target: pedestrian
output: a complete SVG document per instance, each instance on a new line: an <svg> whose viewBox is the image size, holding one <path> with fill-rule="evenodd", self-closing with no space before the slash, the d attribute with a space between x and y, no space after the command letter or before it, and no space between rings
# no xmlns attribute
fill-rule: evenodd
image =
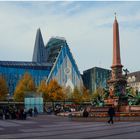
<svg viewBox="0 0 140 140"><path fill-rule="evenodd" d="M34 107L34 116L37 116L38 115L38 111L36 107Z"/></svg>
<svg viewBox="0 0 140 140"><path fill-rule="evenodd" d="M16 116L16 119L19 120L20 118L20 112L18 108L17 108L15 112Z"/></svg>
<svg viewBox="0 0 140 140"><path fill-rule="evenodd" d="M31 118L33 115L33 109L31 107L28 111L28 112Z"/></svg>
<svg viewBox="0 0 140 140"><path fill-rule="evenodd" d="M115 115L115 110L113 105L109 108L108 112L109 118L108 123L112 123L113 124L114 123L113 118Z"/></svg>
<svg viewBox="0 0 140 140"><path fill-rule="evenodd" d="M20 108L20 119L23 120L23 115L24 109L22 108Z"/></svg>
<svg viewBox="0 0 140 140"><path fill-rule="evenodd" d="M3 111L0 107L0 119L3 119Z"/></svg>
<svg viewBox="0 0 140 140"><path fill-rule="evenodd" d="M24 107L23 115L23 119L26 120L26 116L27 118L26 113L27 113L25 108Z"/></svg>
<svg viewBox="0 0 140 140"><path fill-rule="evenodd" d="M88 117L89 115L89 111L88 113L87 108L85 108L83 112L83 117Z"/></svg>

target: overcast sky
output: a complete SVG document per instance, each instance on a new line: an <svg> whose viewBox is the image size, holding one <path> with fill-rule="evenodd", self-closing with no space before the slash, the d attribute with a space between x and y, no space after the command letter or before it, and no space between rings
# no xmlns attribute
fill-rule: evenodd
<svg viewBox="0 0 140 140"><path fill-rule="evenodd" d="M114 21L114 12L118 13L117 14L117 19L119 24L121 55L121 59L123 66L131 72L140 70L140 6L140 2L97 2L93 1L89 2L79 2L70 1L66 2L0 2L0 60L21 61L31 61L32 59L34 45L37 28L40 28L43 36L44 43L46 44L50 37L55 36L65 37L75 60L78 66L81 73L85 70L96 66L105 68L109 69L112 64L113 35L113 30L112 26Z"/></svg>

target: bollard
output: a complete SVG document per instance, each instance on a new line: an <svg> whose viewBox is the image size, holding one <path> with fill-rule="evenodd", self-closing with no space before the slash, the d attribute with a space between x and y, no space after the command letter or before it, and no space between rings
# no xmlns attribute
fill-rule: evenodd
<svg viewBox="0 0 140 140"><path fill-rule="evenodd" d="M3 114L3 120L5 120L5 114Z"/></svg>

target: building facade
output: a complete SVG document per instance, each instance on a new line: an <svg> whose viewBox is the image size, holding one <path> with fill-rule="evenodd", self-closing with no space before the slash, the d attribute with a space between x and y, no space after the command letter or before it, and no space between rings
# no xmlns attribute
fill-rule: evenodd
<svg viewBox="0 0 140 140"><path fill-rule="evenodd" d="M111 71L107 69L96 67L89 69L85 71L84 71L82 76L83 82L85 87L90 90L91 93L95 91L98 87L106 88L107 86L107 80L109 79Z"/></svg>
<svg viewBox="0 0 140 140"><path fill-rule="evenodd" d="M134 88L135 92L136 90L140 92L140 71L136 71L138 72L129 73L127 76L127 85L130 87Z"/></svg>
<svg viewBox="0 0 140 140"><path fill-rule="evenodd" d="M7 83L10 96L12 96L14 92L16 86L18 82L21 78L25 72L28 72L33 78L35 82L36 86L38 86L42 80L46 80L46 83L50 82L51 79L56 79L60 85L67 87L69 87L72 91L76 85L79 89L81 88L83 84L81 76L75 61L73 57L69 47L65 39L63 38L57 37L53 37L49 40L47 44L45 46L44 44L42 36L40 29L37 30L37 31L34 49L33 55L32 62L8 61L0 61L0 75L1 75L5 78Z"/></svg>

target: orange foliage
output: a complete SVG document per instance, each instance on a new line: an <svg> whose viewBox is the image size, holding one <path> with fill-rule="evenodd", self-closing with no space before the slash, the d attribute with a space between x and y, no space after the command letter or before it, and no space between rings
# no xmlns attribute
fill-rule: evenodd
<svg viewBox="0 0 140 140"><path fill-rule="evenodd" d="M60 101L65 100L65 95L63 91L63 89L54 78L53 80L51 80L49 84L47 86L47 92L51 101Z"/></svg>
<svg viewBox="0 0 140 140"><path fill-rule="evenodd" d="M5 79L1 76L0 77L0 100L5 100L8 94L8 90Z"/></svg>
<svg viewBox="0 0 140 140"><path fill-rule="evenodd" d="M43 97L45 101L49 101L50 99L47 89L47 85L44 79L43 81L42 79L41 83L38 88L37 91L38 92L43 94Z"/></svg>
<svg viewBox="0 0 140 140"><path fill-rule="evenodd" d="M77 87L75 87L72 93L72 100L76 103L80 103L82 100L82 96L80 92Z"/></svg>
<svg viewBox="0 0 140 140"><path fill-rule="evenodd" d="M26 72L20 80L17 85L14 93L14 99L17 101L23 101L24 99L25 93L27 92L31 92L36 90L35 87L34 81L33 80L30 74Z"/></svg>
<svg viewBox="0 0 140 140"><path fill-rule="evenodd" d="M88 90L84 87L83 86L82 97L82 101L86 101L84 102L89 101L90 101L91 96L90 95L89 90Z"/></svg>

